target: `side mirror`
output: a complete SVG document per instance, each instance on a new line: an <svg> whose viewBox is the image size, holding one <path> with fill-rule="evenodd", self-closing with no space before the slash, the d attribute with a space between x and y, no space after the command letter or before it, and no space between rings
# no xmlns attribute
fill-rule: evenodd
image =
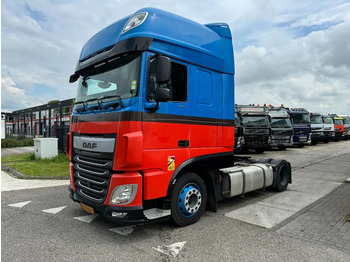
<svg viewBox="0 0 350 262"><path fill-rule="evenodd" d="M169 100L170 98L170 90L166 88L157 88L156 92L155 93L155 100L158 102L165 102Z"/></svg>
<svg viewBox="0 0 350 262"><path fill-rule="evenodd" d="M169 58L165 56L159 56L155 59L157 59L157 63L156 82L159 84L164 84L169 82L171 78L171 62Z"/></svg>
<svg viewBox="0 0 350 262"><path fill-rule="evenodd" d="M76 82L79 78L79 74L75 73L71 75L69 79L69 83L73 83Z"/></svg>

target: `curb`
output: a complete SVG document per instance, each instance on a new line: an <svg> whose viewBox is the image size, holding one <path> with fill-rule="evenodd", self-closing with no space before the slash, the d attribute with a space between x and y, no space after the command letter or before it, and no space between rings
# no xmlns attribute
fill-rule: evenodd
<svg viewBox="0 0 350 262"><path fill-rule="evenodd" d="M41 180L69 180L69 177L65 176L31 176L25 175L12 168L9 167L4 164L1 164L1 170L5 172L15 178L21 179L36 180L34 179Z"/></svg>

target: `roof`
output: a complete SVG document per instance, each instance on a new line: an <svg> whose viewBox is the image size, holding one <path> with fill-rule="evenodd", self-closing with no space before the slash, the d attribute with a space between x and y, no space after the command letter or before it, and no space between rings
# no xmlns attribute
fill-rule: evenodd
<svg viewBox="0 0 350 262"><path fill-rule="evenodd" d="M121 33L128 20L132 15L122 18L94 35L84 46L80 56L79 61L86 59L94 54L100 53L113 47L117 43L124 40L137 37L147 37L153 39L151 46L148 48L152 51L162 53L178 59L190 62L222 72L234 74L233 50L232 45L232 37L228 24L222 23L203 25L183 17L155 8L144 8L135 13L147 12L147 17L143 23L127 32Z"/></svg>

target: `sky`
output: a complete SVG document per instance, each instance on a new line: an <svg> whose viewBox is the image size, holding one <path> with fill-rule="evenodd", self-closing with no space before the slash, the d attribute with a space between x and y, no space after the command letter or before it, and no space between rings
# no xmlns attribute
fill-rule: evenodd
<svg viewBox="0 0 350 262"><path fill-rule="evenodd" d="M233 38L235 58L235 103L240 104L271 104L275 106L304 107L311 111L325 114L334 113L345 115L350 114L350 0L220 0L204 0L200 1L188 0L73 0L13 0L1 2L1 112L7 112L44 104L51 100L62 100L75 97L77 84L68 84L69 76L73 73L82 47L91 36L112 23L144 7L154 7L175 13L203 24L221 22L229 24Z"/></svg>

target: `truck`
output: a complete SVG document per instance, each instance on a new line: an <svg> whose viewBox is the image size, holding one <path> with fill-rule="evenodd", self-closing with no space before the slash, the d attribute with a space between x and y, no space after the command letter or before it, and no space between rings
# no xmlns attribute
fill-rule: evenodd
<svg viewBox="0 0 350 262"><path fill-rule="evenodd" d="M259 153L263 153L267 149L271 147L271 143L270 136L271 130L270 121L268 115L267 106L243 105L235 105L235 136L236 134L235 141L236 141L235 148L236 151L247 151L248 149L252 149Z"/></svg>
<svg viewBox="0 0 350 262"><path fill-rule="evenodd" d="M234 139L234 61L231 31L227 24L219 23L203 25L177 15L155 8L145 8L119 20L92 36L83 47L74 73L69 78L70 83L78 82L77 94L71 118L70 132L67 136L67 154L70 160L70 177L69 194L72 200L80 204L81 208L92 214L101 213L109 220L122 224L138 224L170 219L176 226L187 226L198 221L206 209L216 212L218 201L259 189L270 187L283 192L292 181L291 165L287 160L265 158L254 160L244 156L238 157L233 155Z"/></svg>
<svg viewBox="0 0 350 262"><path fill-rule="evenodd" d="M271 147L276 147L280 150L284 150L289 147L293 147L293 130L290 116L288 113L286 108L282 105L279 107L275 107L269 104L268 109L268 113L270 117L271 127Z"/></svg>
<svg viewBox="0 0 350 262"><path fill-rule="evenodd" d="M311 143L311 130L310 115L308 110L304 108L288 108L288 114L291 116L293 129L293 145L295 145L299 147L303 147L305 145L310 145Z"/></svg>
<svg viewBox="0 0 350 262"><path fill-rule="evenodd" d="M329 115L323 115L322 118L323 126L324 132L323 130L324 136L322 141L325 143L328 143L329 141L334 140L335 136L334 127L334 122L333 118Z"/></svg>
<svg viewBox="0 0 350 262"><path fill-rule="evenodd" d="M350 116L348 115L339 115L343 118L344 126L344 135L343 139L346 140L348 140L350 135Z"/></svg>
<svg viewBox="0 0 350 262"><path fill-rule="evenodd" d="M344 139L344 121L343 117L338 116L334 114L332 115L334 122L334 126L335 134L334 141L337 142Z"/></svg>
<svg viewBox="0 0 350 262"><path fill-rule="evenodd" d="M310 114L311 132L311 143L312 145L316 145L319 141L323 141L325 140L324 135L324 126L322 118L322 115L319 113L311 112Z"/></svg>

